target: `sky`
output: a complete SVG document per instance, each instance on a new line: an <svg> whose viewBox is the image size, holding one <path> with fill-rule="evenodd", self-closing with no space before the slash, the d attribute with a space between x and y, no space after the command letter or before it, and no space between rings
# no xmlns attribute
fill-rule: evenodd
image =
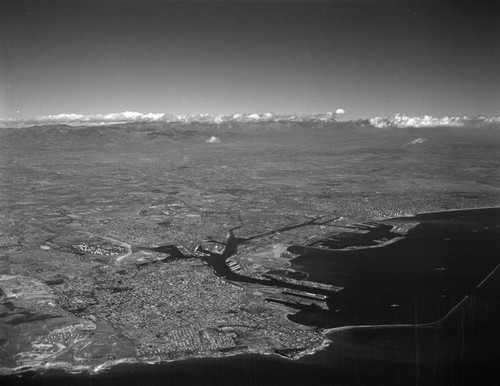
<svg viewBox="0 0 500 386"><path fill-rule="evenodd" d="M341 0L333 1L247 1L89 0L0 0L0 118L22 119L57 114L106 114L124 111L159 112L174 114L229 114L240 112L311 113L345 109L349 118L365 118L395 114L449 116L500 116L500 7L497 1Z"/></svg>

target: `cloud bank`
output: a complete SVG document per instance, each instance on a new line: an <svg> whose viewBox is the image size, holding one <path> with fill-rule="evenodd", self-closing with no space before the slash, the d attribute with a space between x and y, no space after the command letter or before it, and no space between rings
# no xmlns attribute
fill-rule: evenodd
<svg viewBox="0 0 500 386"><path fill-rule="evenodd" d="M52 125L63 124L73 126L96 126L128 123L163 122L189 123L194 122L215 124L219 125L228 122L244 122L255 123L278 122L307 122L312 124L319 123L334 123L340 120L347 113L344 109L338 108L333 112L310 114L285 114L263 113L239 113L224 115L201 114L193 115L189 114L176 116L164 113L150 113L144 114L139 112L127 111L119 113L87 115L77 114L61 114L44 116L31 119L19 120L8 118L0 118L0 128L20 128L41 125ZM401 114L397 114L390 117L377 117L364 121L374 128L386 129L391 128L453 127L484 127L493 125L500 126L500 117L485 118L481 117L470 118L466 117L444 117L440 118L428 115L420 117L412 117ZM354 125L359 121L353 121Z"/></svg>
<svg viewBox="0 0 500 386"><path fill-rule="evenodd" d="M87 115L68 113L53 115L43 116L30 119L18 120L10 118L0 118L0 128L12 127L16 128L27 127L37 125L46 125L63 124L75 126L83 125L90 126L96 126L110 124L114 124L134 122L151 122L166 121L168 118L167 114L161 113L153 113L143 114L138 112L127 111L119 113Z"/></svg>
<svg viewBox="0 0 500 386"><path fill-rule="evenodd" d="M369 119L370 125L377 128L411 128L434 127L463 127L467 125L482 126L500 123L500 117L487 118L483 117L472 118L464 117L447 117L438 118L433 116L425 115L421 117L412 117L400 114L397 114L391 117L377 117Z"/></svg>
<svg viewBox="0 0 500 386"><path fill-rule="evenodd" d="M125 112L108 114L87 115L75 114L64 114L52 115L35 118L35 121L55 123L99 123L97 124L106 123L135 122L148 122L165 120L167 114L161 113L153 113L143 114L138 112L126 111Z"/></svg>
<svg viewBox="0 0 500 386"><path fill-rule="evenodd" d="M144 114L139 112L127 111L119 113L106 114L86 115L70 113L44 116L31 119L20 120L0 118L0 128L11 127L18 128L39 125L64 124L74 126L95 126L113 124L140 122L178 122L182 123L197 122L205 122L219 124L226 122L260 122L283 121L301 121L308 120L324 122L328 122L336 120L346 113L344 109L338 108L335 113L330 112L324 113L304 115L295 115L267 113L240 113L225 115L198 114L194 115L189 114L176 116L163 113L152 113Z"/></svg>

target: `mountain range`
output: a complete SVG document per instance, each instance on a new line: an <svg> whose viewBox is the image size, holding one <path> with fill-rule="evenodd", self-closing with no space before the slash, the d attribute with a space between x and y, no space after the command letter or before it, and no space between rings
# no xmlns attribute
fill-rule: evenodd
<svg viewBox="0 0 500 386"><path fill-rule="evenodd" d="M378 128L459 127L480 127L500 125L500 117L446 117L440 118L428 115L413 117L401 114L396 114L390 117L377 116L373 118L350 121L342 119L345 113L344 109L338 109L334 112L307 114L242 113L223 115L199 114L172 115L161 113L151 113L145 114L127 111L120 113L88 115L74 114L62 114L45 116L31 119L0 119L0 128L23 128L37 126L67 125L72 127L85 126L103 126L133 124L131 123L170 125L177 126L182 125L195 126L199 124L206 124L228 126L242 124L271 124L270 129L292 126L318 126L331 125L343 127L347 125L363 126L367 125Z"/></svg>

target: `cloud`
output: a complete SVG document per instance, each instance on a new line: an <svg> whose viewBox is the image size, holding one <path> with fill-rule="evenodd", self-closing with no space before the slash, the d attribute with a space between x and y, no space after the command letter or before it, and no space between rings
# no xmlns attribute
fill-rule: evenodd
<svg viewBox="0 0 500 386"><path fill-rule="evenodd" d="M42 122L71 122L88 120L91 117L85 117L84 115L78 114L59 114L55 115L52 115L39 117L38 119L34 119Z"/></svg>
<svg viewBox="0 0 500 386"><path fill-rule="evenodd" d="M500 124L500 116L499 117L495 117L487 118L481 117L478 119L482 119L485 125L486 124Z"/></svg>
<svg viewBox="0 0 500 386"><path fill-rule="evenodd" d="M426 115L422 117L411 117L401 114L397 114L391 117L376 117L369 120L370 124L374 127L379 128L389 128L393 127L400 128L407 128L411 127L415 128L424 127L437 127L441 126L454 127L460 127L471 121L471 120L466 117L449 117L437 118L432 116Z"/></svg>
<svg viewBox="0 0 500 386"><path fill-rule="evenodd" d="M421 144L428 141L428 139L424 138L417 138L407 143L408 146L411 146Z"/></svg>
<svg viewBox="0 0 500 386"><path fill-rule="evenodd" d="M250 120L260 120L261 118L262 117L258 114L254 113L247 115L247 119Z"/></svg>
<svg viewBox="0 0 500 386"><path fill-rule="evenodd" d="M215 136L211 136L207 141L206 139L206 142L212 144L216 143L220 143L221 142L219 138Z"/></svg>
<svg viewBox="0 0 500 386"><path fill-rule="evenodd" d="M236 113L229 115L221 115L201 114L193 115L189 114L175 116L163 113L150 113L144 114L139 112L129 111L107 114L84 115L72 113L51 115L21 120L13 118L0 117L0 128L19 128L40 125L63 124L74 126L95 126L139 122L171 122L188 123L192 122L222 124L226 122L293 122L304 122L308 121L319 122L336 122L346 113L344 109L338 107L335 112L331 112L299 115L295 114L252 113ZM431 127L461 127L465 126L476 127L488 127L500 125L500 117L493 117L487 118L482 116L473 118L463 117L448 117L438 118L428 115L420 117L411 117L399 114L389 117L376 117L368 120L371 126L377 128L408 128Z"/></svg>
<svg viewBox="0 0 500 386"><path fill-rule="evenodd" d="M62 114L52 115L35 118L35 121L46 122L69 123L101 123L138 122L142 122L157 121L165 119L165 113L153 113L143 114L138 112L126 111L125 112L108 114L85 115L77 114Z"/></svg>
<svg viewBox="0 0 500 386"><path fill-rule="evenodd" d="M108 124L112 124L134 122L150 122L167 121L171 119L171 117L163 113L150 113L146 114L130 111L127 111L119 113L86 115L71 113L67 113L43 116L30 119L20 120L16 120L11 118L5 119L0 119L0 127L24 127L36 125L65 124L75 126L81 125L92 126L96 126Z"/></svg>

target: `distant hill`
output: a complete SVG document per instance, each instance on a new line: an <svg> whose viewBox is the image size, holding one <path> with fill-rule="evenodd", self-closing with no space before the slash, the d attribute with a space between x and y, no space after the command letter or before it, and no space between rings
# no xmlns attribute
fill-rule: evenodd
<svg viewBox="0 0 500 386"><path fill-rule="evenodd" d="M151 121L138 120L123 122L107 122L99 116L83 118L55 124L53 120L42 125L43 120L23 121L0 121L0 142L7 144L15 142L17 146L22 143L33 144L100 145L148 142L169 142L199 138L204 140L212 136L245 136L266 133L293 133L329 130L381 130L394 129L398 130L429 129L500 129L500 119L479 117L474 118L460 117L452 117L436 118L431 116L417 117L410 117L403 115L396 115L388 118L380 117L364 120L338 120L338 116L332 113L297 116L293 115L275 115L268 113L264 114L237 114L230 116L221 116L201 115L170 117L163 116Z"/></svg>
<svg viewBox="0 0 500 386"><path fill-rule="evenodd" d="M63 124L0 129L0 137L2 141L9 142L13 141L17 143L24 142L31 144L36 143L44 144L71 143L75 144L96 143L94 144L133 143L140 141L153 141L170 142L193 138L217 135L253 135L266 132L292 132L326 130L351 129L362 126L368 126L368 121L352 121L342 122L332 121L320 122L312 120L292 121L228 121L220 123L192 121L184 122L136 122L96 126L72 126Z"/></svg>

